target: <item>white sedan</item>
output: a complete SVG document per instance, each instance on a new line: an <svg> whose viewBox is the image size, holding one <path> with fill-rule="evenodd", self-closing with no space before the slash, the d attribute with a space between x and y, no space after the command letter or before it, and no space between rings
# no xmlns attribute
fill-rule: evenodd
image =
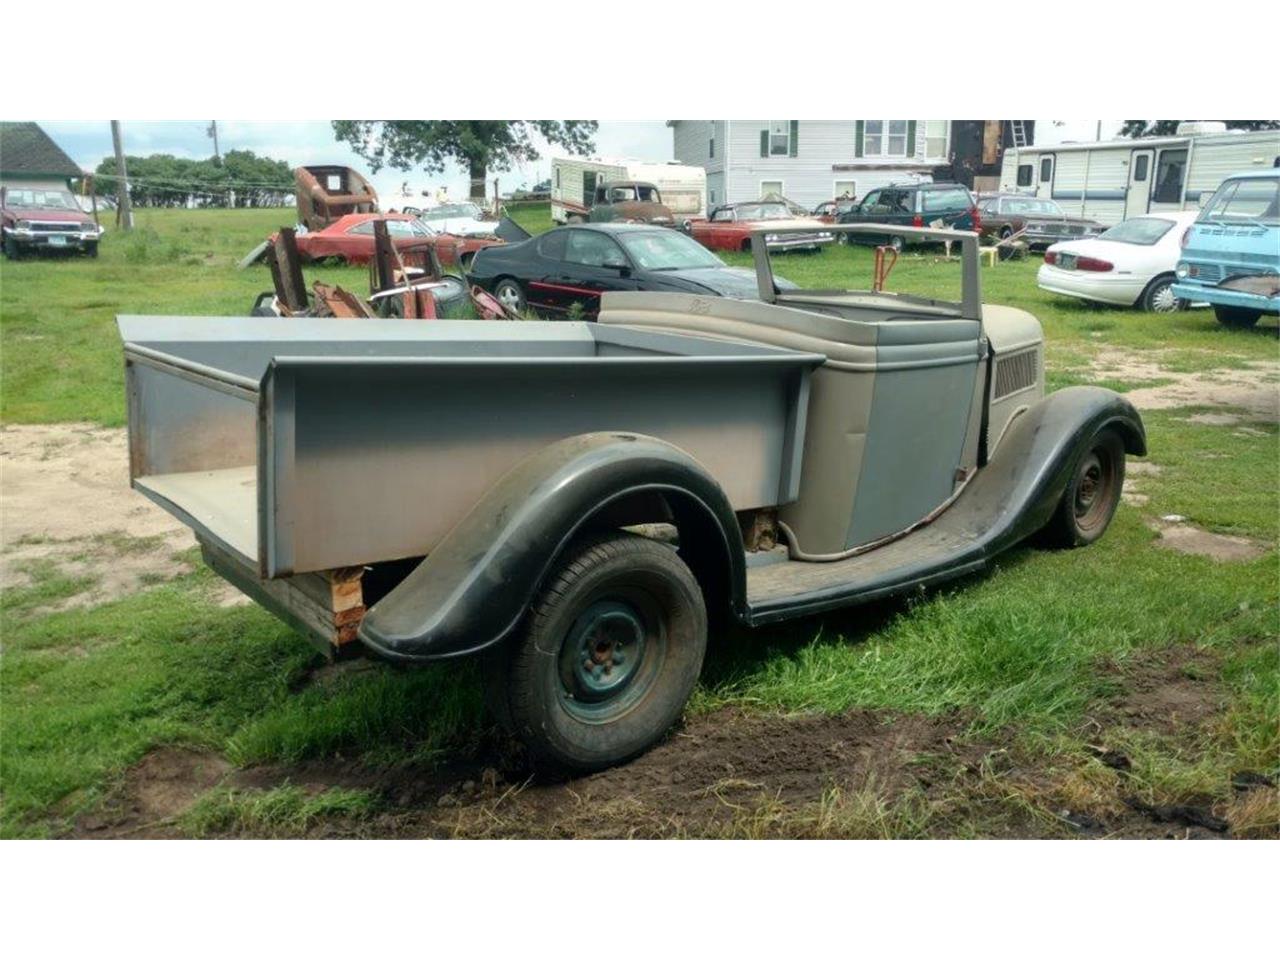
<svg viewBox="0 0 1280 960"><path fill-rule="evenodd" d="M1186 302L1173 295L1174 269L1179 258L1182 235L1199 215L1198 210L1150 214L1126 220L1095 237L1056 243L1048 248L1037 276L1038 287L1047 291L1090 301L1136 307L1153 312L1171 312L1187 308Z"/></svg>
<svg viewBox="0 0 1280 960"><path fill-rule="evenodd" d="M484 214L478 205L469 202L443 204L423 209L415 214L435 231L456 236L492 236L498 225L498 220L482 219Z"/></svg>

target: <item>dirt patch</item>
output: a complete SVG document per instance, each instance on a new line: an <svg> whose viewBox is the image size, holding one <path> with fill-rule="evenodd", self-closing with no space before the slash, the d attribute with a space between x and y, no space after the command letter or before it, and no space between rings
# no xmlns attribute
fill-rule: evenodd
<svg viewBox="0 0 1280 960"><path fill-rule="evenodd" d="M1271 421L1280 421L1280 391L1275 384L1280 365L1271 361L1251 361L1238 368L1224 368L1194 372L1177 372L1160 365L1161 351L1134 354L1113 349L1101 349L1089 363L1090 376L1099 379L1111 379L1132 382L1173 380L1126 392L1125 397L1141 410L1166 409L1185 406L1226 406L1246 410L1254 417Z"/></svg>
<svg viewBox="0 0 1280 960"><path fill-rule="evenodd" d="M190 530L129 487L126 431L81 424L30 425L0 428L0 459L3 463L3 496L0 500L0 590L33 585L33 571L56 570L59 575L82 582L83 588L70 597L59 600L51 607L88 606L188 572L191 567L174 556L195 544Z"/></svg>
<svg viewBox="0 0 1280 960"><path fill-rule="evenodd" d="M110 794L100 810L78 820L73 835L84 838L162 837L174 835L169 822L185 811L206 791L220 783L231 770L231 765L217 755L209 752L177 747L162 747L151 751L126 772L120 786Z"/></svg>
<svg viewBox="0 0 1280 960"><path fill-rule="evenodd" d="M1155 652L1135 654L1123 662L1107 664L1102 670L1104 677L1117 683L1119 688L1116 695L1096 705L1090 713L1091 721L1105 736L1107 730L1118 726L1167 734L1182 733L1189 727L1197 726L1226 709L1228 695L1219 678L1219 661L1213 653L1188 645Z"/></svg>
<svg viewBox="0 0 1280 960"><path fill-rule="evenodd" d="M1266 551L1263 546L1247 538L1213 533L1184 522L1171 523L1162 521L1155 521L1150 525L1159 535L1157 545L1185 554L1204 556L1220 562L1243 562L1262 556Z"/></svg>

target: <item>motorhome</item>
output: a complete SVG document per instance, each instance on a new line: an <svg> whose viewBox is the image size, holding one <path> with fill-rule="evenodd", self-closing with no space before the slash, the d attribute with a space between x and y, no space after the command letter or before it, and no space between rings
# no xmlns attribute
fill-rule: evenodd
<svg viewBox="0 0 1280 960"><path fill-rule="evenodd" d="M1091 218L1110 225L1143 214L1197 209L1231 174L1270 168L1280 163L1280 131L1227 131L1221 121L1193 121L1180 124L1174 136L1010 148L1004 153L1000 190L1054 199L1067 213Z"/></svg>
<svg viewBox="0 0 1280 960"><path fill-rule="evenodd" d="M646 183L656 186L661 196L661 203L669 209L677 224L698 219L705 219L707 195L705 170L701 167L674 163L647 163L623 159L571 157L557 157L552 160L551 195L551 217L558 224L587 219L596 201L598 188L608 183L621 181Z"/></svg>

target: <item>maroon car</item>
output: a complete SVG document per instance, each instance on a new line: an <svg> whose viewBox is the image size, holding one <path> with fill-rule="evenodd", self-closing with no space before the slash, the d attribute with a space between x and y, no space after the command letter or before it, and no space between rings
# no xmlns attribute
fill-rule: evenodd
<svg viewBox="0 0 1280 960"><path fill-rule="evenodd" d="M96 258L101 230L91 217L82 211L71 193L63 187L0 187L0 220L3 232L3 252L12 261L25 253L39 250L77 252Z"/></svg>
<svg viewBox="0 0 1280 960"><path fill-rule="evenodd" d="M1031 247L1044 247L1063 240L1080 239L1098 235L1106 229L1106 225L1087 218L1067 215L1055 201L1049 198L1012 194L985 194L978 197L983 236L1004 239L1024 230L1021 238Z"/></svg>
<svg viewBox="0 0 1280 960"><path fill-rule="evenodd" d="M477 250L503 241L473 237L462 237L439 233L415 217L405 214L348 214L323 229L297 234L296 241L298 251L304 260L340 259L353 264L366 263L373 259L375 247L374 221L385 220L393 243L401 251L433 246L441 264L445 266L459 265L466 269Z"/></svg>

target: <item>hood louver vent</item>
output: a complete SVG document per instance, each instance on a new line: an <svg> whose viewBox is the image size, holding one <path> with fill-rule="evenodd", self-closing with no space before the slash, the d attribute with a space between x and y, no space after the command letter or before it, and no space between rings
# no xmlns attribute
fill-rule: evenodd
<svg viewBox="0 0 1280 960"><path fill-rule="evenodd" d="M1031 387L1036 383L1039 358L1039 349L1030 349L1004 357L998 357L996 362L994 399L998 399Z"/></svg>

